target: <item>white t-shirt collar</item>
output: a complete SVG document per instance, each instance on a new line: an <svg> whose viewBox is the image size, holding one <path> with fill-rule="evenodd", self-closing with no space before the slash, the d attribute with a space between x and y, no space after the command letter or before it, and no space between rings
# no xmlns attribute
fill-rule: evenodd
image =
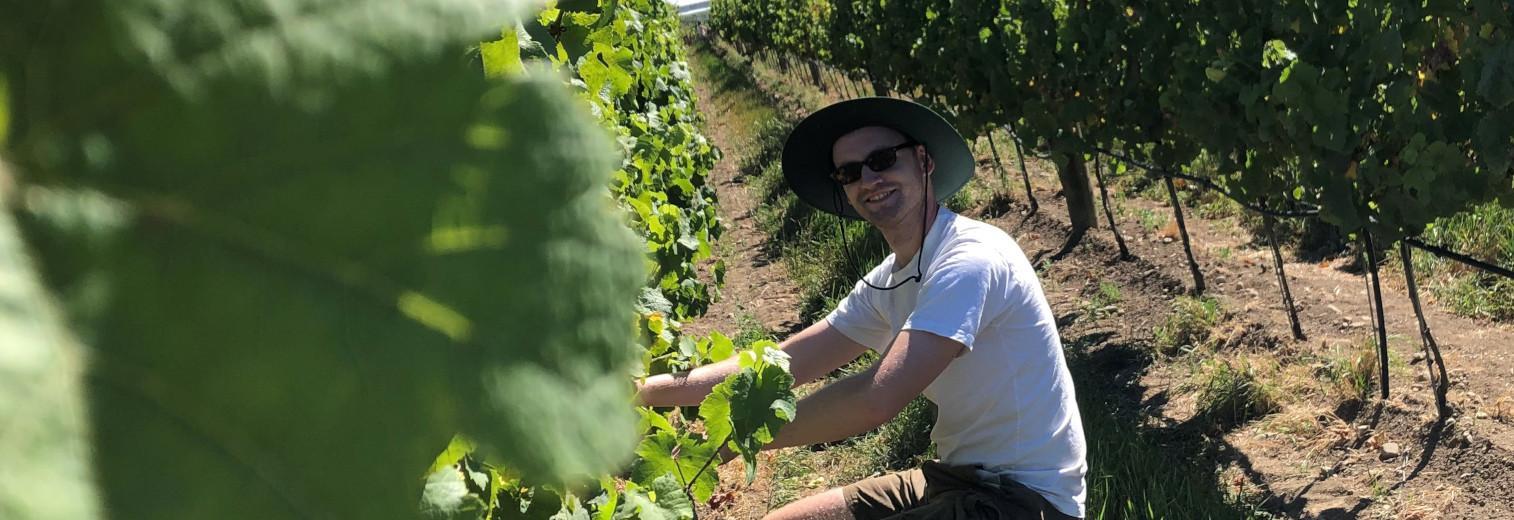
<svg viewBox="0 0 1514 520"><path fill-rule="evenodd" d="M897 256L890 254L889 259L889 285L897 283L897 279L903 279L915 275L917 263L922 261L922 257L931 256L936 252L945 232L945 228L955 215L944 205L940 205L934 222L928 231L924 240L920 251L915 254L909 263L901 267L893 267L893 261Z"/></svg>

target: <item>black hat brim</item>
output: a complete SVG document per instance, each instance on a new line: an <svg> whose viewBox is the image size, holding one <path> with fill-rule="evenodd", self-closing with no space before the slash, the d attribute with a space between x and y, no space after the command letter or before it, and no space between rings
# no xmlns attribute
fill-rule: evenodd
<svg viewBox="0 0 1514 520"><path fill-rule="evenodd" d="M842 101L816 111L799 123L789 135L783 149L782 166L784 176L791 190L804 202L819 210L853 219L862 219L844 196L837 196L839 186L829 176L834 167L832 159L833 144L842 136L863 127L878 126L892 128L907 135L925 146L935 165L932 182L937 201L943 201L961 189L974 173L974 159L966 142L947 120L929 108L907 100L882 97L869 97Z"/></svg>

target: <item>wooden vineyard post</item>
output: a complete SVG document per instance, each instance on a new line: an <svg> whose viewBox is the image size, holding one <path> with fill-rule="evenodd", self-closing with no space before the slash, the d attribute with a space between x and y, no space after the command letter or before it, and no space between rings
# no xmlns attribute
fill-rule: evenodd
<svg viewBox="0 0 1514 520"><path fill-rule="evenodd" d="M1436 400L1438 417L1444 419L1448 417L1447 394L1449 383L1447 373L1440 350L1429 328L1421 305L1412 263L1412 253L1407 241L1400 241L1400 254L1406 278L1409 295L1416 315L1423 344L1426 351L1426 367L1428 378L1432 383Z"/></svg>
<svg viewBox="0 0 1514 520"><path fill-rule="evenodd" d="M869 82L873 90L873 95L878 96L886 96L890 95L890 91L886 84L882 83L882 79L875 74L870 73L868 76Z"/></svg>
<svg viewBox="0 0 1514 520"><path fill-rule="evenodd" d="M1205 282L1201 271L1197 263L1191 247L1191 241L1187 229L1179 198L1171 176L1163 172L1163 178L1165 182L1181 237L1182 243L1187 259L1190 271L1195 283L1194 291L1195 295L1203 294L1205 290Z"/></svg>
<svg viewBox="0 0 1514 520"><path fill-rule="evenodd" d="M1372 235L1367 227L1361 229L1367 264L1367 274L1370 281L1371 296L1375 320L1379 359L1380 398L1386 400L1389 395L1388 348L1384 313L1377 261Z"/></svg>
<svg viewBox="0 0 1514 520"><path fill-rule="evenodd" d="M1275 221L1271 214L1264 214L1264 223L1270 248L1272 252L1279 285L1290 323L1294 339L1302 342L1306 337L1302 329L1288 283L1285 271L1285 265L1277 241L1274 226Z"/></svg>
<svg viewBox="0 0 1514 520"><path fill-rule="evenodd" d="M1029 202L1029 209L1026 216L1037 214L1038 209L1038 203L1033 193L1029 175L1024 158L1024 155L1017 135L1015 134L1012 126L1006 125L1014 149L1016 153L1018 164L1021 170L1025 188Z"/></svg>
<svg viewBox="0 0 1514 520"><path fill-rule="evenodd" d="M1113 217L1110 199L1107 192L1107 187L1102 172L1102 162L1096 153L1094 157L1094 171L1096 179L1099 185L1099 189L1108 225L1116 241L1119 251L1119 260L1129 260L1133 258L1129 251L1125 242L1119 231L1115 221ZM1110 172L1113 173L1113 167Z"/></svg>
<svg viewBox="0 0 1514 520"><path fill-rule="evenodd" d="M1007 170L1002 163L996 145L992 136L991 128L987 133L987 138L993 158L1000 174L1001 181L1006 197L1010 194L1010 190L1009 181L1007 177Z"/></svg>

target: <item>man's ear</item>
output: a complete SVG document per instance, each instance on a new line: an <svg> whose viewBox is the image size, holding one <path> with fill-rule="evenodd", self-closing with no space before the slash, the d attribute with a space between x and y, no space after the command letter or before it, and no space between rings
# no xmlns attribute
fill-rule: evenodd
<svg viewBox="0 0 1514 520"><path fill-rule="evenodd" d="M923 173L927 177L933 173L934 167L934 162L928 151L921 150L924 146L917 148L916 158L918 167Z"/></svg>

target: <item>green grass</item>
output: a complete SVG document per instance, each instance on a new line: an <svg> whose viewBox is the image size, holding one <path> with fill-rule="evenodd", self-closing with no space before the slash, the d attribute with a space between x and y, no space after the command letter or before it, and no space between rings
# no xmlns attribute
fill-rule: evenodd
<svg viewBox="0 0 1514 520"><path fill-rule="evenodd" d="M1414 256L1416 272L1421 283L1442 304L1463 316L1504 321L1514 319L1514 280L1490 275L1450 260L1445 260L1424 252L1416 252ZM1442 245L1482 260L1505 266L1514 266L1514 208L1501 207L1494 203L1489 203L1455 216L1438 220L1422 234L1427 243Z"/></svg>
<svg viewBox="0 0 1514 520"><path fill-rule="evenodd" d="M1276 411L1280 409L1278 391L1275 385L1265 380L1260 374L1262 370L1252 362L1244 359L1232 360L1217 357L1204 360L1199 364L1189 385L1197 391L1197 416L1208 425L1221 430L1228 430L1245 422Z"/></svg>
<svg viewBox="0 0 1514 520"><path fill-rule="evenodd" d="M1098 319L1118 312L1117 304L1122 301L1122 295L1118 285L1109 281L1100 281L1093 294L1084 301L1082 308L1084 314L1093 319Z"/></svg>
<svg viewBox="0 0 1514 520"><path fill-rule="evenodd" d="M1353 400L1363 401L1368 400L1378 373L1378 356L1374 340L1367 338L1357 342L1349 349L1333 348L1318 365L1317 375L1333 389L1334 397L1340 401Z"/></svg>
<svg viewBox="0 0 1514 520"><path fill-rule="evenodd" d="M796 449L787 451L774 459L774 482L770 507L776 508L818 491L859 481L877 474L906 470L917 466L936 455L929 436L935 419L935 407L923 397L917 397L896 416L877 430L851 439L821 446L815 449ZM859 362L831 378L842 377L867 365Z"/></svg>
<svg viewBox="0 0 1514 520"><path fill-rule="evenodd" d="M1137 404L1116 397L1131 390L1113 387L1109 375L1087 359L1089 346L1068 342L1069 365L1074 377L1088 450L1088 475L1087 518L1091 520L1114 519L1265 519L1271 517L1257 508L1254 497L1231 496L1220 478L1219 469L1203 455L1212 450L1211 439L1193 432L1151 430L1141 426L1146 415L1136 410ZM1120 349L1124 347L1104 345L1103 349ZM1126 356L1140 356L1139 352L1127 352Z"/></svg>
<svg viewBox="0 0 1514 520"><path fill-rule="evenodd" d="M1150 209L1142 208L1138 212L1138 218L1143 229L1149 232L1155 232L1161 228L1166 222L1167 218L1157 213Z"/></svg>
<svg viewBox="0 0 1514 520"><path fill-rule="evenodd" d="M1180 296L1173 303L1173 310L1164 323L1154 330L1154 347L1161 355L1171 355L1181 352L1192 351L1204 346L1210 338L1214 326L1220 320L1221 310L1218 301L1211 298L1197 298L1186 296Z"/></svg>
<svg viewBox="0 0 1514 520"><path fill-rule="evenodd" d="M737 330L732 339L733 343L739 346L747 346L759 341L767 340L775 342L779 340L774 333L762 324L756 317L749 313L744 313L737 317Z"/></svg>

